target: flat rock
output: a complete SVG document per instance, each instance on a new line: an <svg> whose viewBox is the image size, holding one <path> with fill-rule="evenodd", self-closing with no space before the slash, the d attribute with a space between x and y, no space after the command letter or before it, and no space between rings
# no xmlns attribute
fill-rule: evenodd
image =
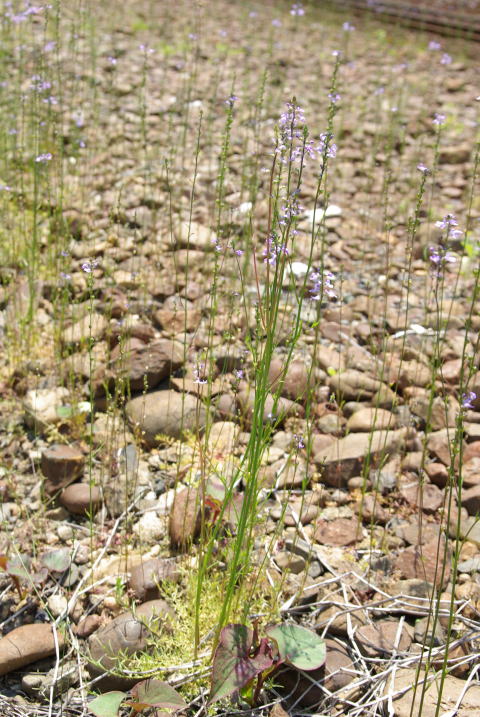
<svg viewBox="0 0 480 717"><path fill-rule="evenodd" d="M404 444L408 429L403 428L395 431L375 431L370 434L364 433L355 433L336 440L328 446L317 452L314 456L315 463L320 467L322 479L327 484L338 487L345 487L350 478L361 473L364 459L368 456L372 467L389 456L396 455Z"/></svg>
<svg viewBox="0 0 480 717"><path fill-rule="evenodd" d="M4 675L32 663L55 654L55 641L52 626L46 623L36 623L21 626L13 630L0 640L0 675ZM60 650L64 644L64 640L60 632L57 632L57 637Z"/></svg>
<svg viewBox="0 0 480 717"><path fill-rule="evenodd" d="M382 382L360 371L353 369L348 369L329 377L327 384L334 393L343 400L354 400L361 401L367 399L371 399L374 395L382 387Z"/></svg>
<svg viewBox="0 0 480 717"><path fill-rule="evenodd" d="M339 518L330 521L326 520L320 520L316 522L314 537L316 541L324 545L335 546L346 546L354 543L362 539L363 535L362 527L357 518Z"/></svg>
<svg viewBox="0 0 480 717"><path fill-rule="evenodd" d="M371 408L367 407L354 412L347 422L346 427L347 431L358 432L368 432L376 430L392 429L396 427L396 418L394 414L387 410L378 408Z"/></svg>
<svg viewBox="0 0 480 717"><path fill-rule="evenodd" d="M470 516L476 516L480 511L480 483L466 490L462 491L462 501L461 499L462 506L466 508Z"/></svg>
<svg viewBox="0 0 480 717"><path fill-rule="evenodd" d="M128 402L126 406L126 415L133 428L137 431L148 446L154 446L162 442L161 435L176 438L183 438L188 432L197 433L204 429L207 413L202 403L196 398L190 394L184 394L169 390L160 390L136 397Z"/></svg>
<svg viewBox="0 0 480 717"><path fill-rule="evenodd" d="M407 652L412 642L412 636L408 625L405 623L401 626L399 621L395 620L388 619L384 620L380 620L372 624L365 625L359 628L356 633L356 640L363 653L370 657L385 657L394 654Z"/></svg>
<svg viewBox="0 0 480 717"><path fill-rule="evenodd" d="M59 501L71 514L84 516L93 514L101 507L102 501L101 491L98 487L90 485L86 483L73 483L63 490L59 497Z"/></svg>
<svg viewBox="0 0 480 717"><path fill-rule="evenodd" d="M436 485L428 483L420 483L419 479L411 480L406 479L401 482L399 488L399 492L402 498L411 506L415 508L419 508L426 513L432 514L437 512L444 502L444 494Z"/></svg>
<svg viewBox="0 0 480 717"><path fill-rule="evenodd" d="M405 578L418 578L430 583L435 583L438 588L445 588L449 581L451 570L451 557L448 549L445 555L445 542L442 537L439 544L438 538L435 538L420 546L411 546L402 551L396 558L394 566L396 570L400 572L401 576ZM443 570L442 565L445 561L445 569Z"/></svg>
<svg viewBox="0 0 480 717"><path fill-rule="evenodd" d="M78 663L74 660L66 662L62 662L60 670L54 667L45 674L38 672L28 673L22 676L21 685L24 692L32 698L42 701L48 701L53 690L53 696L57 697L65 692L78 682L79 676Z"/></svg>
<svg viewBox="0 0 480 717"><path fill-rule="evenodd" d="M384 696L385 702L393 695L393 712L388 712L393 717L411 717L411 715L421 715L421 717L436 717L439 703L440 701L440 714L458 717L474 717L478 712L478 706L480 702L480 685L470 684L465 692L465 681L449 675L445 679L440 700L440 688L441 682L435 674L430 673L427 680L423 669L418 676L416 669L404 669L400 668L394 673L393 682L389 678L385 684ZM426 689L423 687L426 678ZM457 710L457 704L460 699L460 704ZM413 689L416 684L418 689Z"/></svg>

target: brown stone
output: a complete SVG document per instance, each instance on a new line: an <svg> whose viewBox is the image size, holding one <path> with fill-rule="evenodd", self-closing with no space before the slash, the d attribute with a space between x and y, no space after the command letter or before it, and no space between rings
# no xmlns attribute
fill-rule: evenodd
<svg viewBox="0 0 480 717"><path fill-rule="evenodd" d="M173 505L171 510L169 524L169 533L171 544L175 547L186 549L188 546L199 534L201 526L201 506L199 489L194 488L184 488L176 493Z"/></svg>
<svg viewBox="0 0 480 717"><path fill-rule="evenodd" d="M148 446L153 446L162 441L161 435L177 438L183 437L189 432L198 432L204 429L206 418L206 411L200 400L189 394L183 394L170 390L159 390L136 397L128 402L125 410L129 421L134 428L139 431L142 438Z"/></svg>
<svg viewBox="0 0 480 717"><path fill-rule="evenodd" d="M280 387L280 383L282 382L280 393L283 396L293 401L301 402L305 400L307 395L309 383L309 371L304 361L297 359L290 362L283 377L284 368L284 364L280 359L274 358L271 363L269 373L270 390L275 393Z"/></svg>
<svg viewBox="0 0 480 717"><path fill-rule="evenodd" d="M346 426L347 431L358 432L369 432L375 430L381 430L389 428L395 428L396 424L396 418L391 412L384 409L376 408L362 408L354 413L348 420Z"/></svg>
<svg viewBox="0 0 480 717"><path fill-rule="evenodd" d="M41 469L46 479L44 482L44 489L48 496L52 496L60 490L79 478L83 473L85 461L85 455L78 447L61 444L52 444L49 448L43 451L41 458Z"/></svg>
<svg viewBox="0 0 480 717"><path fill-rule="evenodd" d="M326 447L322 449L314 455L315 463L319 466L323 482L336 487L345 487L350 477L361 474L363 462L368 455L370 468L399 452L405 441L407 429L403 428L395 431L375 431L370 434L364 433L355 433L336 440Z"/></svg>
<svg viewBox="0 0 480 717"><path fill-rule="evenodd" d="M294 416L302 417L306 414L303 406L287 398L280 396L276 402L276 407L274 397L269 393L266 398L263 414L263 420L272 422L279 426L287 417ZM255 402L255 396L253 391L245 387L238 394L237 399L241 412L248 425L252 420Z"/></svg>
<svg viewBox="0 0 480 717"><path fill-rule="evenodd" d="M473 516L478 514L480 511L480 483L462 492L462 501L461 499L462 506L466 508L469 514Z"/></svg>
<svg viewBox="0 0 480 717"><path fill-rule="evenodd" d="M101 507L102 501L102 497L100 489L95 486L91 486L86 483L75 483L65 488L60 495L59 502L72 514L85 516L93 514Z"/></svg>
<svg viewBox="0 0 480 717"><path fill-rule="evenodd" d="M338 518L331 521L323 520L319 520L316 524L314 536L315 540L321 544L333 546L346 546L354 543L362 539L363 535L362 527L357 518Z"/></svg>
<svg viewBox="0 0 480 717"><path fill-rule="evenodd" d="M179 573L177 564L175 560L162 558L153 558L137 565L132 568L129 582L129 586L133 593L135 598L141 602L148 601L158 598L161 593L161 585L162 581L177 582L179 578Z"/></svg>
<svg viewBox="0 0 480 717"><path fill-rule="evenodd" d="M427 542L421 546L416 545L408 547L397 556L394 566L396 570L400 572L401 576L407 578L418 578L434 584L439 588L445 588L449 581L451 569L451 558L450 553L447 549L445 556L445 540L436 538ZM443 569L443 563L445 563L445 568Z"/></svg>
<svg viewBox="0 0 480 717"><path fill-rule="evenodd" d="M112 388L119 379L126 382L132 392L148 390L153 388L181 367L183 363L183 349L178 343L165 339L161 339L155 342L134 347L132 343L117 357L113 357L105 373L104 382Z"/></svg>
<svg viewBox="0 0 480 717"><path fill-rule="evenodd" d="M349 685L355 678L355 668L352 660L346 648L336 640L327 638L325 642L326 646L326 661L321 668L310 671L304 675L292 667L282 667L275 675L275 681L280 685L285 694L284 699L287 704L292 703L297 708L314 708L324 701L326 692L335 692Z"/></svg>
<svg viewBox="0 0 480 717"><path fill-rule="evenodd" d="M398 637L400 622L395 620L387 619L385 620L380 620L372 624L365 625L359 628L356 633L356 640L363 653L370 657L385 657L393 654L407 652L412 642L412 636L409 631L406 623L404 623Z"/></svg>
<svg viewBox="0 0 480 717"><path fill-rule="evenodd" d="M87 638L97 630L100 626L102 621L100 616L96 614L92 614L85 617L80 620L76 629L75 633L78 638L83 639Z"/></svg>
<svg viewBox="0 0 480 717"><path fill-rule="evenodd" d="M0 675L4 675L31 663L55 654L56 648L52 626L47 623L36 623L23 625L13 630L0 639ZM58 648L63 649L64 641L61 632L57 631Z"/></svg>
<svg viewBox="0 0 480 717"><path fill-rule="evenodd" d="M400 669L396 671L392 681L387 679L384 691L384 704L388 705L387 701L393 695L393 710L392 717L412 717L412 715L424 717L437 717L440 694L440 684L443 684L441 699L441 715L455 715L455 717L473 717L477 713L480 702L480 685L472 684L465 692L465 681L447 674L444 682L440 681L435 673L431 671L427 677L423 669L419 672L415 669Z"/></svg>
<svg viewBox="0 0 480 717"><path fill-rule="evenodd" d="M415 508L420 508L426 513L436 513L444 502L444 494L436 485L427 483L421 484L417 479L413 480L404 479L399 487L399 492L402 498L411 506Z"/></svg>
<svg viewBox="0 0 480 717"><path fill-rule="evenodd" d="M426 464L425 471L433 484L434 484L440 488L444 488L448 482L448 471L446 467L443 463L436 463L434 462Z"/></svg>

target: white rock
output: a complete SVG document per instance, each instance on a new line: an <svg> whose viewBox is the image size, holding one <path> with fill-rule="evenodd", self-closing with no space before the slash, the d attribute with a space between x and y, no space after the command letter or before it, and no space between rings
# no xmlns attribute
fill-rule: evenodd
<svg viewBox="0 0 480 717"><path fill-rule="evenodd" d="M133 527L133 532L143 541L148 543L160 539L165 533L165 520L160 518L155 512L146 512Z"/></svg>
<svg viewBox="0 0 480 717"><path fill-rule="evenodd" d="M29 390L24 398L25 422L27 426L40 432L45 430L48 425L57 423L60 419L57 413L57 408L65 403L68 397L69 393L67 389L63 387L55 387L57 388L37 389Z"/></svg>
<svg viewBox="0 0 480 717"><path fill-rule="evenodd" d="M66 597L58 594L53 594L48 598L47 605L48 609L52 616L56 618L65 613L66 613L68 605L68 601Z"/></svg>

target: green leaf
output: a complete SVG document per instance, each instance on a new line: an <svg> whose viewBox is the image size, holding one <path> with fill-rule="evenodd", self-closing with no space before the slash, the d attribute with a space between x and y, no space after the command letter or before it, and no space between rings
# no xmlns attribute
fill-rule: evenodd
<svg viewBox="0 0 480 717"><path fill-rule="evenodd" d="M156 679L149 679L141 682L134 686L131 691L132 696L136 700L128 703L128 705L133 707L142 705L146 708L151 707L178 709L186 707L186 703L179 693L167 683Z"/></svg>
<svg viewBox="0 0 480 717"><path fill-rule="evenodd" d="M298 669L307 671L316 669L320 667L324 664L326 655L326 648L324 640L319 637L316 633L301 626L289 623L284 623L278 625L267 627L266 633L277 645L279 655L281 660L289 663Z"/></svg>
<svg viewBox="0 0 480 717"><path fill-rule="evenodd" d="M258 675L271 667L273 663L270 647L264 638L254 650L253 641L253 631L244 625L240 624L229 624L220 633L219 643L215 652L212 669L211 688L209 704L236 692L246 685Z"/></svg>
<svg viewBox="0 0 480 717"><path fill-rule="evenodd" d="M69 548L60 548L60 549L49 551L45 553L41 556L41 562L46 568L52 572L62 573L70 567L71 563L71 554Z"/></svg>
<svg viewBox="0 0 480 717"><path fill-rule="evenodd" d="M101 695L88 704L89 710L97 717L118 717L119 709L120 705L127 695L123 692L115 691L113 692L109 692Z"/></svg>

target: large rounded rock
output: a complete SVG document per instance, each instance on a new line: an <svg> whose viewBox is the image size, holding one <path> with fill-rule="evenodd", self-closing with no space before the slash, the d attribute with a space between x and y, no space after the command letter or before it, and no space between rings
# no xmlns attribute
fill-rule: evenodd
<svg viewBox="0 0 480 717"><path fill-rule="evenodd" d="M169 533L172 546L184 549L199 535L201 527L201 500L200 491L196 488L185 488L176 493L174 502L170 516L169 525Z"/></svg>
<svg viewBox="0 0 480 717"><path fill-rule="evenodd" d="M152 629L156 632L162 628L170 629L175 616L171 607L164 600L155 600L144 604L136 609L135 615L129 612L123 613L112 620L109 624L93 633L88 639L88 656L89 660L87 668L93 678L107 673L102 679L95 683L101 691L118 690L129 690L139 679L122 676L118 666L118 659L121 654L124 658L146 649L148 640L152 635Z"/></svg>
<svg viewBox="0 0 480 717"><path fill-rule="evenodd" d="M137 397L129 401L126 406L126 415L133 428L139 431L144 442L149 446L155 446L162 440L157 437L162 435L175 438L183 438L187 432L196 433L202 431L205 425L207 413L202 403L195 397L190 394L184 394L169 390L161 390Z"/></svg>
<svg viewBox="0 0 480 717"><path fill-rule="evenodd" d="M51 625L46 623L24 625L17 628L4 637L0 639L0 675L4 675L36 661L53 655L56 651L54 634ZM63 647L64 641L61 633L57 632L57 637L59 648Z"/></svg>
<svg viewBox="0 0 480 717"><path fill-rule="evenodd" d="M108 385L112 389L116 381L120 379L127 383L132 392L152 389L173 372L180 368L183 362L183 351L181 345L169 340L161 339L155 342L144 345L136 345L131 341L124 351L116 351L109 366L105 372L104 376L99 375L97 394L102 386Z"/></svg>

